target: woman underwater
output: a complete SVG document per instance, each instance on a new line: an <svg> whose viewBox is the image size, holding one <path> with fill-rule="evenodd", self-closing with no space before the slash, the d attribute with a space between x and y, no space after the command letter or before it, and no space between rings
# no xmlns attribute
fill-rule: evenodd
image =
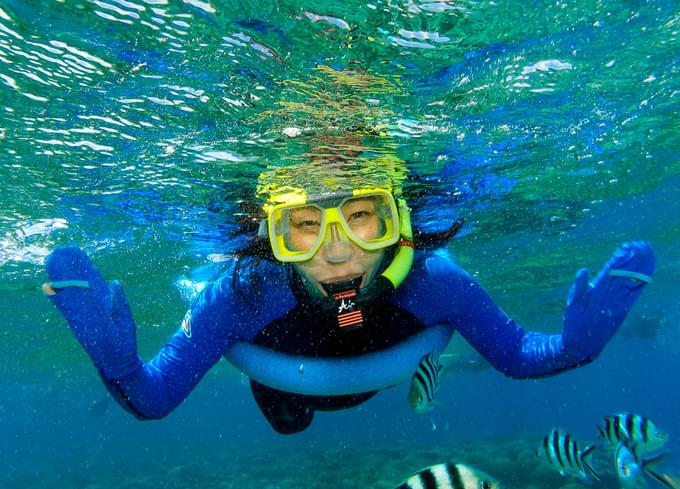
<svg viewBox="0 0 680 489"><path fill-rule="evenodd" d="M317 410L335 410L358 405L401 378L410 378L420 358L431 350L443 351L453 331L458 331L495 369L512 378L534 378L556 374L594 361L613 335L653 274L655 258L647 242L631 242L619 247L591 284L587 269L579 270L569 293L561 334L549 335L525 330L510 319L473 278L443 253L419 249L413 239L408 207L400 192L405 170L388 158L374 158L364 170L350 171L351 164L311 164L268 171L260 176L258 189L266 214L258 237L220 277L206 286L193 302L180 327L152 360L145 363L137 353L135 325L120 282L107 284L82 250L72 247L55 249L45 262L49 281L42 288L62 314L116 401L141 420L162 418L180 404L215 363L224 355L250 376L253 396L268 421L277 432L287 434L306 430Z"/></svg>

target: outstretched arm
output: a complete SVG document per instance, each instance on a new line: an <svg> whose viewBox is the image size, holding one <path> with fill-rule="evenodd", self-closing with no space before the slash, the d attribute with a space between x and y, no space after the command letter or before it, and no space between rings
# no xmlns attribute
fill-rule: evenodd
<svg viewBox="0 0 680 489"><path fill-rule="evenodd" d="M145 364L137 353L135 325L121 285L117 280L108 285L84 252L77 247L58 248L46 259L46 268L50 281L43 286L43 290L65 318L73 334L87 353L108 389L121 405L141 419L150 419L164 417L183 400L207 371L220 357L227 347L227 342L211 328L196 328L196 332L190 339L180 333L174 335L153 360Z"/></svg>
<svg viewBox="0 0 680 489"><path fill-rule="evenodd" d="M591 362L596 358L616 331L646 284L650 282L654 267L654 257L651 247L646 242L632 242L621 246L590 285L587 270L580 270L569 294L562 333L551 335L527 331L515 323L492 299L472 277L448 259L441 257L429 258L426 265L431 286L437 287L436 297L430 296L429 322L445 322L452 325L497 369L509 376L519 378L548 376Z"/></svg>
<svg viewBox="0 0 680 489"><path fill-rule="evenodd" d="M186 339L184 332L180 329L162 348L152 360L146 363L139 362L139 366L127 375L113 378L107 375L103 369L98 369L103 382L109 391L120 405L139 419L158 419L164 417L177 407L189 394L212 366L216 363L227 348L225 340L210 331L204 330L199 341Z"/></svg>
<svg viewBox="0 0 680 489"><path fill-rule="evenodd" d="M150 362L144 363L137 353L135 325L120 283L114 281L109 286L82 250L71 247L57 249L47 258L46 267L50 281L43 289L68 322L71 331L88 354L109 391L122 406L140 419L155 419L165 416L184 400L205 374L220 358L235 341L251 339L266 319L236 299L232 289L231 275L226 275L206 287L193 303L181 327Z"/></svg>

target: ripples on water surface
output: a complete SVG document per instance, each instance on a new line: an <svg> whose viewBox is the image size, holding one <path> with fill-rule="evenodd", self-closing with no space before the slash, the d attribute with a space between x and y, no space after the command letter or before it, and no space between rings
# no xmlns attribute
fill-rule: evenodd
<svg viewBox="0 0 680 489"><path fill-rule="evenodd" d="M659 278L647 301L666 304L676 321L679 313L672 297L680 277L677 247L680 217L679 181L680 15L676 1L391 1L295 2L167 0L27 1L0 0L0 175L4 197L0 217L0 290L6 319L3 336L8 352L0 362L11 380L85 377L94 383L73 338L52 326L59 320L38 292L44 256L56 245L77 241L92 255L107 276L123 279L138 318L141 350L148 356L174 330L185 306L172 283L236 247L238 226L250 215L256 178L266 166L300 163L322 150L349 159L381 154L404 159L411 173L407 186L417 226L434 230L459 217L465 219L464 233L452 245L458 259L484 283L513 315L534 328L556 328L568 285L579 266L598 267L620 241L632 238L651 239L659 254ZM282 132L291 127L303 129L303 136L291 140Z"/></svg>

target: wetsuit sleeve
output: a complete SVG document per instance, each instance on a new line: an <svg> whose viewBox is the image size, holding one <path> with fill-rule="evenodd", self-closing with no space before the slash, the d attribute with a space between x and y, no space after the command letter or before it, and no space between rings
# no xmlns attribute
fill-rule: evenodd
<svg viewBox="0 0 680 489"><path fill-rule="evenodd" d="M453 327L496 369L513 378L522 378L548 376L587 363L590 359L569 353L564 348L560 334L552 335L526 331L507 315L469 274L446 257L438 255L432 255L421 261L416 270L415 283L407 288L412 298L404 300L405 304L411 304L414 313L429 325L447 324Z"/></svg>
<svg viewBox="0 0 680 489"><path fill-rule="evenodd" d="M151 361L144 363L140 360L136 369L128 375L114 379L107 378L100 372L106 386L117 401L126 409L141 419L154 419L164 417L185 399L207 372L236 341L247 341L253 338L264 325L291 305L291 298L285 293L289 289L279 281L284 278L275 270L264 277L248 277L250 290L258 287L257 294L244 300L234 291L232 274L226 274L206 287L193 302L179 329ZM274 302L276 307L264 308L259 302L263 296Z"/></svg>

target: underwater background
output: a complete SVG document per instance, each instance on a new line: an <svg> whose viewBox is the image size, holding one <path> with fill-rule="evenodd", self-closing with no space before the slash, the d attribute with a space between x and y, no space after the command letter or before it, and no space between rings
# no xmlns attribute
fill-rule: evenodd
<svg viewBox="0 0 680 489"><path fill-rule="evenodd" d="M587 485L538 462L533 449L552 427L562 427L584 442L595 442L599 417L626 410L648 416L670 435L666 468L680 473L680 303L680 7L677 1L377 0L373 1L81 0L0 0L0 312L0 488L392 488L420 467L451 460L469 463L495 476L508 488L617 487L611 454L598 449L594 461L604 480ZM465 224L448 249L514 319L527 329L558 333L568 289L579 267L596 273L619 244L632 239L649 239L657 254L657 272L617 335L595 363L551 378L518 381L490 369L446 374L433 411L417 416L406 407L407 384L388 389L356 409L318 414L307 432L286 437L273 432L255 405L247 381L225 361L219 363L185 402L164 420L140 422L112 403L88 359L41 291L44 258L56 245L79 244L107 278L122 280L135 317L140 354L148 361L179 326L195 284L213 277L256 227L257 204L253 197L258 175L266 168L301 163L322 149L337 158L386 155L404 162L410 173L405 188L416 228L437 232L460 218ZM287 128L301 129L301 137L286 137ZM467 351L456 336L452 350Z"/></svg>

